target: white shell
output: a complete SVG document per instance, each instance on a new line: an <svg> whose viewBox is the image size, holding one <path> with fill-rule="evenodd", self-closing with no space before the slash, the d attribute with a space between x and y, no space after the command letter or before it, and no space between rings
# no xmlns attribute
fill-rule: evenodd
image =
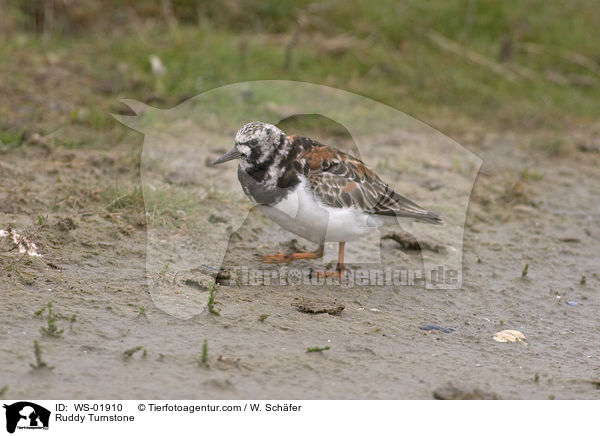
<svg viewBox="0 0 600 436"><path fill-rule="evenodd" d="M516 330L505 330L496 333L493 337L495 341L504 343L509 342L519 342L527 346L527 340L523 333Z"/></svg>

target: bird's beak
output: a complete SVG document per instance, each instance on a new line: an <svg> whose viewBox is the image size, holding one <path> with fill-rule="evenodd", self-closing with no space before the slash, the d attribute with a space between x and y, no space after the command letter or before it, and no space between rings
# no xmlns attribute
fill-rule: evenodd
<svg viewBox="0 0 600 436"><path fill-rule="evenodd" d="M234 148L212 163L213 166L219 164L238 158L242 155L241 154L234 145Z"/></svg>

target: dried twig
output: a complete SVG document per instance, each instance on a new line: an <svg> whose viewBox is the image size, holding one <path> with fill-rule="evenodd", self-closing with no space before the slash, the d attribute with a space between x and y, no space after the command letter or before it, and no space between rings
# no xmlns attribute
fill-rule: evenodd
<svg viewBox="0 0 600 436"><path fill-rule="evenodd" d="M177 28L178 24L177 19L174 13L173 9L172 0L162 0L161 3L162 11L165 18L166 23L170 30Z"/></svg>
<svg viewBox="0 0 600 436"><path fill-rule="evenodd" d="M283 71L288 71L291 69L293 58L293 51L297 45L299 41L300 35L300 26L297 26L291 38L288 42L285 47L284 56L285 56L284 63L282 67Z"/></svg>
<svg viewBox="0 0 600 436"><path fill-rule="evenodd" d="M484 56L457 43L447 38L441 34L433 30L429 30L426 34L428 38L443 50L457 55L473 63L486 68L498 75L511 82L518 82L518 76L513 72L492 59Z"/></svg>
<svg viewBox="0 0 600 436"><path fill-rule="evenodd" d="M578 52L571 50L559 47L546 46L541 44L533 43L521 43L518 45L528 52L534 54L538 54L544 52L558 56L568 61L576 64L600 76L600 66L592 59Z"/></svg>

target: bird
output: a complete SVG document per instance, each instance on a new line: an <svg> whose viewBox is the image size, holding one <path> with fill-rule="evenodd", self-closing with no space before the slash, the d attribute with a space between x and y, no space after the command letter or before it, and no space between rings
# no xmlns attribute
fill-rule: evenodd
<svg viewBox="0 0 600 436"><path fill-rule="evenodd" d="M283 253L264 255L263 260L268 263L287 263L300 259L318 259L323 257L325 242L339 242L338 259L335 271L317 271L318 276L335 276L341 278L348 269L344 263L345 242L356 240L385 225L398 224L398 218L440 225L443 221L438 215L421 207L396 192L361 160L340 150L304 136L286 135L278 126L258 121L244 124L236 134L233 149L211 163L215 166L238 158L238 179L245 194L266 216L283 228L298 236L318 244L318 249L312 252Z"/></svg>

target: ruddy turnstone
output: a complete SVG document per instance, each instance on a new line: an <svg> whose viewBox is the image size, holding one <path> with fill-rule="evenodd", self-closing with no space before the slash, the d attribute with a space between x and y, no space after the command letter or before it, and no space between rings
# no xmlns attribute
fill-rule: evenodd
<svg viewBox="0 0 600 436"><path fill-rule="evenodd" d="M237 132L233 149L215 161L213 165L239 158L238 178L245 193L267 216L288 231L319 244L319 248L315 252L271 255L263 256L264 261L271 263L287 263L297 259L317 259L323 256L325 242L339 242L339 255L336 270L318 274L323 275L341 276L346 269L344 265L344 252L345 242L355 240L386 224L398 224L398 217L441 225L441 219L435 214L422 208L396 192L360 160L335 148L324 145L307 137L287 136L276 126L260 122L252 122L245 125Z"/></svg>

